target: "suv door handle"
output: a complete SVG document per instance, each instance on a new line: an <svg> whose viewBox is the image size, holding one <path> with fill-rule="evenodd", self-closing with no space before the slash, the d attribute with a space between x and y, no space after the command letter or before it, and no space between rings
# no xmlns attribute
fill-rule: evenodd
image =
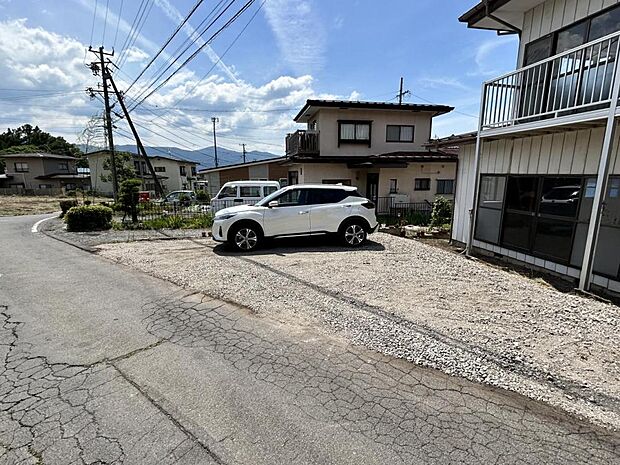
<svg viewBox="0 0 620 465"><path fill-rule="evenodd" d="M308 211L301 211L297 214L302 215L307 214L310 212Z"/></svg>
<svg viewBox="0 0 620 465"><path fill-rule="evenodd" d="M343 208L350 208L353 206L350 204L345 204L347 205L343 205Z"/></svg>

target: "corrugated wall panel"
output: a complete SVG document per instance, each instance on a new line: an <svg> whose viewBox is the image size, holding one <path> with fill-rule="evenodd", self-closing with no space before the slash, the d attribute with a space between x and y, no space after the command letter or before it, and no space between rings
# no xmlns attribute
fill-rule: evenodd
<svg viewBox="0 0 620 465"><path fill-rule="evenodd" d="M541 145L541 149L538 166L537 168L537 172L544 173L548 172L549 162L551 151L552 139L552 135L544 135L542 141Z"/></svg>
<svg viewBox="0 0 620 465"><path fill-rule="evenodd" d="M576 131L572 131L565 134L559 167L559 174L570 174L575 153L575 147L577 134Z"/></svg>
<svg viewBox="0 0 620 465"><path fill-rule="evenodd" d="M562 25L566 25L570 24L574 22L578 0L566 0L565 2L563 14Z"/></svg>
<svg viewBox="0 0 620 465"><path fill-rule="evenodd" d="M588 14L593 14L602 9L603 9L603 0L589 0ZM588 2L583 2L586 3Z"/></svg>
<svg viewBox="0 0 620 465"><path fill-rule="evenodd" d="M528 170L528 166L530 162L532 141L532 137L528 137L523 140L520 159L518 167L518 174L526 174Z"/></svg>
<svg viewBox="0 0 620 465"><path fill-rule="evenodd" d="M598 169L599 160L601 155L602 143L605 127L592 129L587 151L584 169L584 174L596 174Z"/></svg>
<svg viewBox="0 0 620 465"><path fill-rule="evenodd" d="M518 169L520 161L523 143L523 139L515 139L513 142L513 151L512 155L511 162L508 172L511 173L518 173Z"/></svg>
<svg viewBox="0 0 620 465"><path fill-rule="evenodd" d="M531 152L528 167L528 174L532 174L537 172L541 150L542 140L542 136L536 136L532 138Z"/></svg>

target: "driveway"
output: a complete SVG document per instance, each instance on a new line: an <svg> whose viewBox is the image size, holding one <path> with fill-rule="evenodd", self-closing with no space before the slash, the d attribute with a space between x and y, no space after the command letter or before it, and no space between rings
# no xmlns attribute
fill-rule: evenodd
<svg viewBox="0 0 620 465"><path fill-rule="evenodd" d="M221 464L332 463L613 463L620 458L620 437L522 396L453 377L350 344L346 339L283 319L255 314L251 308L227 302L198 291L186 289L111 262L29 230L38 217L0 218L0 418L0 463L217 463ZM193 263L195 250L180 263ZM272 300L268 290L264 291L265 300Z"/></svg>

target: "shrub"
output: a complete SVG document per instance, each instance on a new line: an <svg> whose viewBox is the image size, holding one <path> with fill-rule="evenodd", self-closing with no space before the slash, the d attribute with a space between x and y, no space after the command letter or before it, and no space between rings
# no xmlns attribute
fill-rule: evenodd
<svg viewBox="0 0 620 465"><path fill-rule="evenodd" d="M431 216L430 227L440 227L451 223L452 217L452 206L450 201L444 197L439 196L435 199Z"/></svg>
<svg viewBox="0 0 620 465"><path fill-rule="evenodd" d="M182 228L189 229L196 229L209 228L212 226L214 217L212 213L197 215L186 220Z"/></svg>
<svg viewBox="0 0 620 465"><path fill-rule="evenodd" d="M68 210L65 216L65 221L67 224L67 230L72 231L85 231L106 230L111 228L112 224L112 209L98 205L90 206L75 206Z"/></svg>
<svg viewBox="0 0 620 465"><path fill-rule="evenodd" d="M430 215L426 213L416 212L410 212L405 215L404 219L406 224L416 226L427 226L431 220Z"/></svg>
<svg viewBox="0 0 620 465"><path fill-rule="evenodd" d="M78 204L77 200L73 199L68 199L70 200L60 200L59 203L62 212L60 216L64 217L68 210L74 207L78 206Z"/></svg>
<svg viewBox="0 0 620 465"><path fill-rule="evenodd" d="M139 192L142 185L142 181L138 179L128 179L120 183L119 198L118 202L125 214L130 214L134 223L138 221L137 214L138 210L137 209L139 201Z"/></svg>
<svg viewBox="0 0 620 465"><path fill-rule="evenodd" d="M207 192L203 190L198 190L196 193L196 200L200 202L207 203L211 202L209 201L211 200L209 195L208 192Z"/></svg>

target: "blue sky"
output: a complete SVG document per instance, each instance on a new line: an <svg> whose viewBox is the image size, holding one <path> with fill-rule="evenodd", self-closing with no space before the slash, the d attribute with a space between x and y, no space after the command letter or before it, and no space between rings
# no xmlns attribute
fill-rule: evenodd
<svg viewBox="0 0 620 465"><path fill-rule="evenodd" d="M456 19L476 2L472 0L267 0L256 14L262 0L258 1L202 53L135 111L137 121L151 131L143 130L145 143L196 148L210 145L210 116L219 116L220 144L238 151L240 142L247 142L249 150L267 150L281 155L284 135L295 128L291 118L307 98L315 97L386 101L395 98L400 76L405 77L405 88L413 92L407 102L432 102L456 106L457 112L435 119L433 134L441 136L475 129L481 81L515 68L517 41L515 36L497 37L493 32L469 30ZM0 111L0 126L7 127L29 122L74 141L90 117L102 109L98 100L90 101L82 89L87 86L96 86L97 80L83 64L87 45L115 47L118 57L141 2L137 0L0 0ZM194 4L196 0L148 0L148 15L132 49L126 49L116 81L125 90ZM170 53L177 48L220 0L204 0L186 27L166 49ZM163 55L127 95L136 97L154 70L160 67L170 55ZM226 50L255 12L255 18L224 57ZM119 121L118 143L129 142L122 134L127 128ZM205 79L201 79L219 58L220 62ZM238 9L245 1L238 0L228 12ZM171 110L173 106L189 110Z"/></svg>

